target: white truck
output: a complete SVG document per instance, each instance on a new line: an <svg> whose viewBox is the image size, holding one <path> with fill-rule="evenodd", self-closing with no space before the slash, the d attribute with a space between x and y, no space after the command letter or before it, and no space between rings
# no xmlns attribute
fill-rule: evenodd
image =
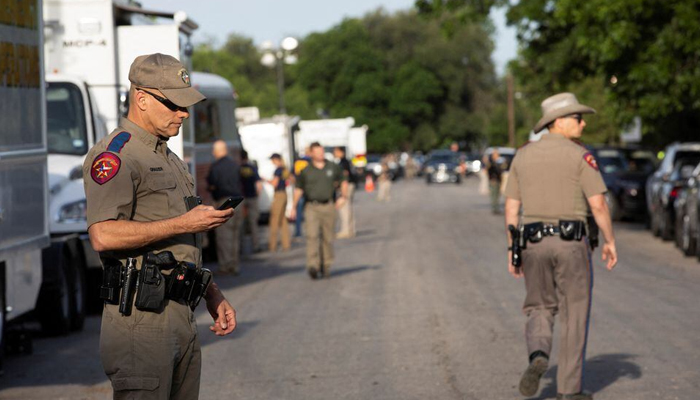
<svg viewBox="0 0 700 400"><path fill-rule="evenodd" d="M293 170L294 156L294 137L293 132L299 122L299 117L276 116L270 119L265 119L239 126L240 138L243 148L248 154L249 160L257 165L260 177L264 180L272 180L275 168L269 157L274 153L279 153L288 169ZM274 192L273 186L266 182L263 186L263 191L258 198L261 219L265 220L269 215ZM288 198L292 199L293 190L292 186L287 186ZM292 202L288 200L287 211L291 210Z"/></svg>
<svg viewBox="0 0 700 400"><path fill-rule="evenodd" d="M13 1L9 10L4 3L0 19L0 47L2 54L0 65L0 156L0 368L6 333L7 323L18 319L35 309L42 281L41 252L49 243L47 208L48 198L44 87L42 60L43 32L41 21L41 1L37 0Z"/></svg>
<svg viewBox="0 0 700 400"><path fill-rule="evenodd" d="M169 13L146 10L130 0L44 0L43 15L46 37L44 49L47 89L49 198L49 229L51 236L51 247L44 251L43 259L45 276L40 303L40 320L47 333L61 334L82 327L87 304L99 306L97 291L99 284L94 282L102 275L98 255L90 246L86 223L86 206L81 167L88 149L118 125L118 119L128 110L129 66L136 56L156 52L172 55L189 67L192 48L189 36L198 27L183 12ZM187 162L194 173L194 131L191 125L183 129L184 133L170 140L169 147ZM55 304L68 304L60 308Z"/></svg>
<svg viewBox="0 0 700 400"><path fill-rule="evenodd" d="M356 157L366 155L366 136L368 128L366 125L359 127L354 127L356 121L351 117L340 119L303 120L299 122L299 129L295 135L296 150L299 155L303 154L308 146L314 142L318 142L324 147L327 158L333 160L333 147L343 147L346 151L346 157L351 160Z"/></svg>

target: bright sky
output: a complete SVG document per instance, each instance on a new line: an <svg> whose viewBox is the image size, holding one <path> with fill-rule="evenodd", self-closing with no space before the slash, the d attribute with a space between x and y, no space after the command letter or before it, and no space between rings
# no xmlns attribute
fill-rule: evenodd
<svg viewBox="0 0 700 400"><path fill-rule="evenodd" d="M194 36L194 41L199 42L215 38L219 44L223 43L229 33L238 33L253 38L257 44L270 40L277 43L286 36L302 37L312 32L325 30L339 23L344 17L359 17L380 7L390 11L412 8L415 0L345 0L341 1L317 0L258 0L252 1L230 0L140 0L144 8L165 11L185 11L191 19L198 23L200 27ZM505 17L502 11L492 13L497 28L496 43L496 50L493 57L500 75L506 63L516 56L517 46L514 30L505 26Z"/></svg>

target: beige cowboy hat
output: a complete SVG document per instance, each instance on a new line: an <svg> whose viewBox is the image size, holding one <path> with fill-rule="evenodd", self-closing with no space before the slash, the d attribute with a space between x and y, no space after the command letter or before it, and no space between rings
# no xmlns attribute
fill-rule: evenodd
<svg viewBox="0 0 700 400"><path fill-rule="evenodd" d="M594 109L588 106L579 103L575 95L567 92L554 95L544 100L541 105L543 116L537 123L534 128L534 132L537 133L544 129L549 124L558 118L573 114L593 114L597 112Z"/></svg>
<svg viewBox="0 0 700 400"><path fill-rule="evenodd" d="M158 89L166 98L179 107L189 107L207 98L197 90L191 86L189 73L185 67L175 58L171 56L159 53L138 56L131 65L129 73L129 79L132 84L138 87L151 88Z"/></svg>

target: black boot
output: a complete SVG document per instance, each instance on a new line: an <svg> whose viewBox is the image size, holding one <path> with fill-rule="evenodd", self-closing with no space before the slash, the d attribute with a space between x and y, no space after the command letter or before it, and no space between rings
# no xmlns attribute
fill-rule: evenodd
<svg viewBox="0 0 700 400"><path fill-rule="evenodd" d="M535 351L530 356L530 363L525 372L523 374L519 386L520 393L524 396L529 397L533 396L537 393L539 386L539 381L548 368L548 361L549 359L547 354L541 351Z"/></svg>

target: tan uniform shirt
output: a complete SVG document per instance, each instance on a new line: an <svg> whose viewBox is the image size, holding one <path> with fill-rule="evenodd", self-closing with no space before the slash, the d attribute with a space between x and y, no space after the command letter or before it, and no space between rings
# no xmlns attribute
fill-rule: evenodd
<svg viewBox="0 0 700 400"><path fill-rule="evenodd" d="M117 129L96 144L88 153L83 167L84 181L87 203L87 220L88 226L107 220L125 220L148 222L176 217L188 212L183 198L195 195L194 180L188 170L187 164L167 148L167 141L149 133L127 119L122 118ZM158 252L167 250L172 251L177 260L199 264L200 254L195 244L195 234L182 234L138 249L100 253L100 257L111 257L123 260L127 257L138 257L150 251Z"/></svg>
<svg viewBox="0 0 700 400"><path fill-rule="evenodd" d="M599 194L605 193L607 189L598 168L596 161L586 148L558 134L545 134L540 141L529 144L519 149L510 169L505 192L506 197L522 201L523 223L541 222L555 223L561 220L579 220L584 221L588 213L587 198Z"/></svg>

